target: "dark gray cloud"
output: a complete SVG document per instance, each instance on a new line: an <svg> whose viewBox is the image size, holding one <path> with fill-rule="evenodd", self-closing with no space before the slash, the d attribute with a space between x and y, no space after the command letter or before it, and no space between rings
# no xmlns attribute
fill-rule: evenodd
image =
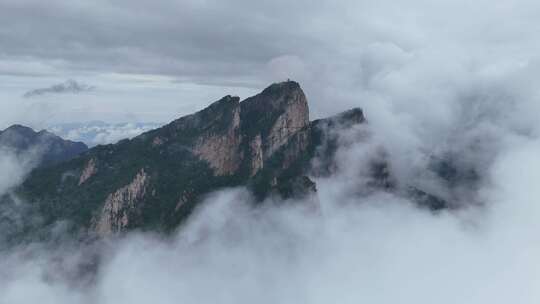
<svg viewBox="0 0 540 304"><path fill-rule="evenodd" d="M31 90L22 95L23 97L28 98L45 95L52 94L77 94L94 90L96 87L92 86L72 80L67 80L65 82L53 85L49 87Z"/></svg>
<svg viewBox="0 0 540 304"><path fill-rule="evenodd" d="M435 1L417 0L402 2L383 0L377 2L344 0L339 2L323 0L314 5L312 1L217 1L183 1L163 0L150 3L143 1L71 1L5 0L0 2L0 75L107 73L158 74L172 76L176 82L261 88L271 81L292 78L301 82L311 98L315 114L325 115L345 109L362 100L382 98L393 98L407 88L412 93L422 94L424 98L438 98L437 92L428 89L462 78L464 82L493 73L501 74L537 62L540 46L537 36L539 25L533 12L540 8L538 1L516 0L493 6L491 1Z"/></svg>
<svg viewBox="0 0 540 304"><path fill-rule="evenodd" d="M80 2L68 2L55 0L45 4L39 1L3 1L0 5L0 25L6 30L0 31L0 41L4 47L2 53L9 58L25 56L46 60L75 69L167 74L194 80L223 78L254 79L262 65L274 57L292 52L299 46L306 47L315 46L316 40L293 29L300 20L293 12L302 10L300 5L278 1L274 4L255 5L247 1L239 1L234 6L217 1L160 1L150 5L142 1L118 1L113 4L105 1L98 1L91 4Z"/></svg>

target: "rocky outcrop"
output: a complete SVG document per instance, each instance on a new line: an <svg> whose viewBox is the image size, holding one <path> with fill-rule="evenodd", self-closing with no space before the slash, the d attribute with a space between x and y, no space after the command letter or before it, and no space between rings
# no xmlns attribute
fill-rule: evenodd
<svg viewBox="0 0 540 304"><path fill-rule="evenodd" d="M251 140L248 147L249 153L249 176L251 177L255 175L259 170L263 168L264 164L263 149L261 136L262 135L258 134Z"/></svg>
<svg viewBox="0 0 540 304"><path fill-rule="evenodd" d="M109 195L105 201L102 209L97 218L95 218L93 230L100 236L105 236L115 232L118 232L126 228L130 223L130 217L133 212L136 211L137 204L142 202L145 196L148 183L148 176L144 169L141 169L137 174L131 183L117 190Z"/></svg>
<svg viewBox="0 0 540 304"><path fill-rule="evenodd" d="M95 158L91 158L87 163L85 167L80 176L78 184L80 186L97 173L97 168Z"/></svg>
<svg viewBox="0 0 540 304"><path fill-rule="evenodd" d="M192 192L188 190L184 190L181 195L176 204L174 211L177 212L184 206L192 200L193 200L194 196L193 192Z"/></svg>
<svg viewBox="0 0 540 304"><path fill-rule="evenodd" d="M246 154L258 157L261 153L263 160L267 160L277 151L283 146L299 131L309 125L309 109L307 100L299 84L293 81L289 81L281 83L274 84L264 90L259 94L245 100L241 103L242 133L246 138L249 143L255 143L249 145L250 151ZM260 166L260 162L256 161L251 161L252 167L250 171L253 172Z"/></svg>
<svg viewBox="0 0 540 304"><path fill-rule="evenodd" d="M336 170L334 158L338 145L339 134L343 131L349 129L354 126L367 122L362 110L359 108L353 108L353 109L343 112L331 117L317 120L311 122L310 127L311 132L310 137L312 142L311 145L317 148L313 155L316 162L312 170L312 174L319 176L323 176L331 174Z"/></svg>
<svg viewBox="0 0 540 304"><path fill-rule="evenodd" d="M238 169L242 160L240 153L241 136L240 133L240 106L231 108L230 113L226 113L229 123L224 125L224 129L219 132L208 132L211 134L204 134L197 139L193 151L195 155L208 162L215 171L216 175L230 175L235 173Z"/></svg>
<svg viewBox="0 0 540 304"><path fill-rule="evenodd" d="M157 138L156 136L152 142L152 146L155 147L162 145L164 143L164 139L159 136L157 136Z"/></svg>
<svg viewBox="0 0 540 304"><path fill-rule="evenodd" d="M308 135L298 136L299 131L304 130L309 127L309 110L307 100L298 83L291 81L271 85L260 93L241 102L238 97L227 96L215 102L205 109L194 114L181 118L167 126L168 136L161 135L153 137L152 146L158 148L171 139L183 138L183 148L189 148L192 153L200 159L207 162L217 176L231 175L236 174L240 171L247 172L246 176L255 176L264 166L264 162L269 159L279 150L294 138L297 145L296 153L300 153L309 143Z"/></svg>
<svg viewBox="0 0 540 304"><path fill-rule="evenodd" d="M265 165L259 174L255 175L251 188L257 198L262 199L273 194L285 199L292 198L297 199L302 198L303 201L317 201L308 199L316 193L316 186L309 176L323 176L332 173L335 165L334 157L337 150L339 132L365 122L365 118L361 109L356 108L328 118L314 121L291 134L286 143L278 149L265 161Z"/></svg>

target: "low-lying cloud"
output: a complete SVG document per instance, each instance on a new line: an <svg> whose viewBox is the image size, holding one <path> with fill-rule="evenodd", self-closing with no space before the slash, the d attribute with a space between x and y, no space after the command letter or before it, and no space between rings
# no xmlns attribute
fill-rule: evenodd
<svg viewBox="0 0 540 304"><path fill-rule="evenodd" d="M49 130L60 137L74 141L81 141L91 147L102 144L108 144L115 143L120 140L128 138L132 138L145 132L159 127L162 124L154 123L118 123L112 124L99 121L93 121L95 122L81 123L72 123L52 125L47 128Z"/></svg>
<svg viewBox="0 0 540 304"><path fill-rule="evenodd" d="M383 142L377 137L382 134L371 127L362 127L341 135L336 174L318 179L319 207L314 209L311 201L273 205L271 201L261 208L252 208L249 194L242 188L225 190L212 194L183 227L172 237L133 233L115 240L82 245L63 241L61 246L35 243L4 251L0 260L0 299L7 303L144 303L152 300L161 303L362 303L537 303L540 295L536 287L540 277L540 268L536 267L540 248L540 241L534 232L540 228L537 220L540 214L536 184L540 170L540 140L501 128L490 157L477 163L485 167L482 184L474 198L483 204L466 205L459 209L434 213L419 207L398 193L382 191L359 193L357 187L363 183L367 162L379 152ZM400 163L403 159L389 150L388 157L394 167L409 166L409 170L427 172L421 165ZM465 150L459 156L470 157L484 150ZM411 182L397 175L398 183L407 184ZM483 130L480 121L473 129Z"/></svg>

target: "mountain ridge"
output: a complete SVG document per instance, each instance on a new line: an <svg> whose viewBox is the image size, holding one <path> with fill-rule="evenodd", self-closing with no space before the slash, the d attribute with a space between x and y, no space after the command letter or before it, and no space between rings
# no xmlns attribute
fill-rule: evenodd
<svg viewBox="0 0 540 304"><path fill-rule="evenodd" d="M18 209L24 201L25 216L34 219L17 226L9 219L0 218L0 227L10 239L18 240L25 237L48 238L60 222L69 233L102 238L133 230L172 232L179 228L211 192L233 187L244 187L251 194L253 203L289 203L299 201L318 209L317 185L311 178L331 176L339 170L336 155L342 139L341 135L368 122L361 108L354 108L330 117L310 121L308 101L298 82L288 81L271 85L258 94L243 100L236 96L227 95L195 113L178 118L163 126L113 144L99 145L64 161L48 166L41 166L32 171L20 186L0 198L2 208ZM413 182L399 185L394 178L390 161L384 147L380 147L362 170L362 177L353 191L359 198L379 190L410 199L422 207L435 212L442 209L459 207L443 196L436 195ZM474 171L459 170L452 159L445 157L439 159L434 158L430 170L436 177L447 183L449 192L461 189L463 183L478 182ZM361 144L366 136L353 138ZM14 129L28 130L21 126L13 126Z"/></svg>
<svg viewBox="0 0 540 304"><path fill-rule="evenodd" d="M72 159L89 149L86 144L64 139L46 130L36 131L29 127L18 124L14 124L4 130L0 130L0 148L17 155L22 155L29 154L28 157L34 159L37 166L48 166Z"/></svg>
<svg viewBox="0 0 540 304"><path fill-rule="evenodd" d="M348 127L366 122L361 109L355 109L334 117L310 122L307 98L297 82L287 82L273 84L258 94L242 101L237 97L228 95L195 113L181 117L162 127L144 133L131 139L122 140L115 144L97 146L73 159L48 168L41 168L32 172L15 194L39 210L42 215L40 226L51 226L61 220L70 222L72 231L85 231L102 237L131 229L173 230L181 224L208 193L227 187L246 186L252 193L258 202L275 195L285 199L313 196L316 191L316 184L307 176L311 161L329 129L341 125Z"/></svg>

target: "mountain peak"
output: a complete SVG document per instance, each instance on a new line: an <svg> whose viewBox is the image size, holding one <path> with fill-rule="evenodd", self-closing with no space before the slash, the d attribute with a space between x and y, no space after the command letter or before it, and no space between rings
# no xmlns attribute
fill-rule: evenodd
<svg viewBox="0 0 540 304"><path fill-rule="evenodd" d="M35 132L32 128L18 124L14 124L10 126L3 131L0 131L0 133L7 132L14 132L24 134L35 134L38 132Z"/></svg>
<svg viewBox="0 0 540 304"><path fill-rule="evenodd" d="M41 165L48 165L71 159L88 149L84 143L65 140L45 130L37 132L29 127L17 124L15 124L0 132L0 147L12 151L17 154L28 152L37 153Z"/></svg>
<svg viewBox="0 0 540 304"><path fill-rule="evenodd" d="M262 200L270 195L277 195L287 198L310 195L316 191L315 185L306 175L319 147L327 137L322 134L333 127L321 128L309 121L309 110L307 98L297 82L287 81L270 85L260 93L241 101L238 97L227 95L194 114L184 116L163 127L145 133L131 140L123 141L113 145L95 147L80 157L51 169L46 168L35 172L26 181L22 188L34 189L46 181L50 188L33 191L26 199L35 202L58 202L50 213L51 220L63 218L72 219L83 227L99 234L107 234L139 227L159 227L170 229L181 223L194 209L207 193L225 187L247 186L258 199ZM343 121L362 122L363 115L360 109L345 113ZM337 117L335 126L342 121Z"/></svg>
<svg viewBox="0 0 540 304"><path fill-rule="evenodd" d="M288 131L295 131L301 129L309 124L309 109L307 99L303 91L298 83L293 81L288 81L272 84L260 93L241 102L241 116L243 123L243 128L248 134L253 135L258 129L263 137L269 136L272 131L280 131L281 137L287 137Z"/></svg>
<svg viewBox="0 0 540 304"><path fill-rule="evenodd" d="M209 107L209 108L215 106L225 104L236 104L240 102L240 98L238 96L226 95L217 101L213 102Z"/></svg>
<svg viewBox="0 0 540 304"><path fill-rule="evenodd" d="M274 83L269 86L262 91L262 94L270 95L273 94L277 94L285 92L289 92L299 90L301 90L300 84L298 82L290 80L289 80L282 82Z"/></svg>

